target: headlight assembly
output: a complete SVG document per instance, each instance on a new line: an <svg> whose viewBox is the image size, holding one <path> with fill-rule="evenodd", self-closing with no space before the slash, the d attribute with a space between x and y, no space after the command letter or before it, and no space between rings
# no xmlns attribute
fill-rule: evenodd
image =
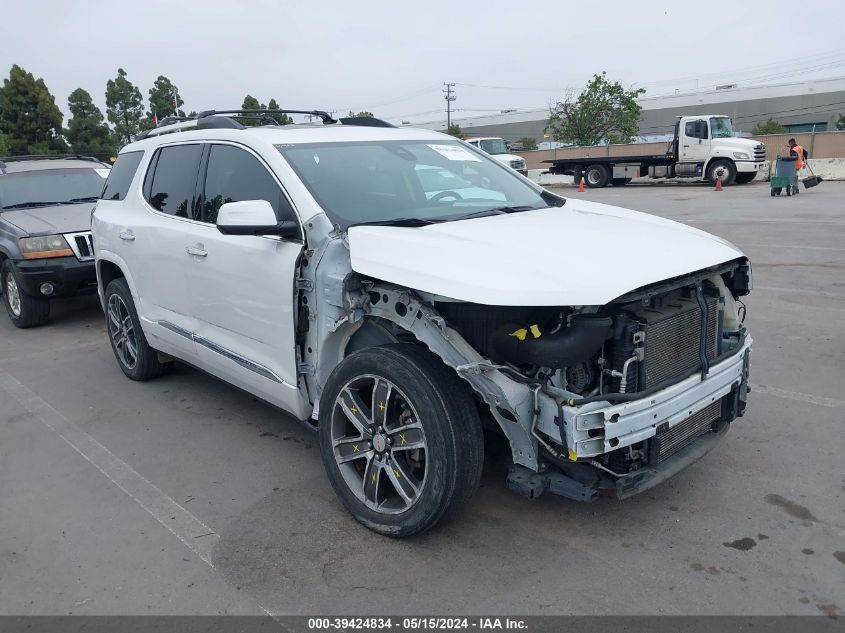
<svg viewBox="0 0 845 633"><path fill-rule="evenodd" d="M747 160L750 158L748 154L743 152L734 152L733 154L734 158L741 160Z"/></svg>
<svg viewBox="0 0 845 633"><path fill-rule="evenodd" d="M37 259L73 256L73 252L69 247L68 243L62 235L47 235L34 237L24 238L19 241L19 245L24 259Z"/></svg>

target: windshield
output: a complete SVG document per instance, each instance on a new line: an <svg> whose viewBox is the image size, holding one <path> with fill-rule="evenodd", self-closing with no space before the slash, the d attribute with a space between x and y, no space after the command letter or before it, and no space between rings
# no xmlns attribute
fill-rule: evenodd
<svg viewBox="0 0 845 633"><path fill-rule="evenodd" d="M419 141L379 141L282 145L276 146L333 222L343 228L360 223L405 223L440 222L491 214L543 208L562 204L563 200L550 194L544 196L515 174L492 159L458 142L444 139L433 142Z"/></svg>
<svg viewBox="0 0 845 633"><path fill-rule="evenodd" d="M489 154L493 155L500 154L504 154L508 153L508 149L504 140L502 139L486 139L480 141L480 145L483 150Z"/></svg>
<svg viewBox="0 0 845 633"><path fill-rule="evenodd" d="M726 117L715 117L711 119L711 130L712 138L723 138L732 137L733 135L732 127L730 118Z"/></svg>
<svg viewBox="0 0 845 633"><path fill-rule="evenodd" d="M99 197L104 185L108 170L104 169L98 171L91 168L62 168L11 173L0 176L0 208L7 209L91 201Z"/></svg>

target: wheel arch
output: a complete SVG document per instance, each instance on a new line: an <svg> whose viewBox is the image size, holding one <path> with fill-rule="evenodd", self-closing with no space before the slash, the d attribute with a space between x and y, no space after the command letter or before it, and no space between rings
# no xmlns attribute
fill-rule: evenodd
<svg viewBox="0 0 845 633"><path fill-rule="evenodd" d="M447 367L461 378L472 395L489 409L491 415L510 442L515 462L536 469L538 465L537 445L530 435L531 405L531 392L526 386L509 379L467 343L460 334L449 326L442 317L428 305L420 301L409 290L386 284L372 288L385 299L369 306L368 318L377 318L390 323L394 332L408 333L399 340L410 340L429 350Z"/></svg>
<svg viewBox="0 0 845 633"><path fill-rule="evenodd" d="M105 312L105 291L107 287L114 279L123 278L126 280L128 286L137 310L139 309L139 302L137 290L132 276L126 271L130 270L123 259L112 253L101 253L97 257L95 269L98 281L98 291L100 296L103 309Z"/></svg>

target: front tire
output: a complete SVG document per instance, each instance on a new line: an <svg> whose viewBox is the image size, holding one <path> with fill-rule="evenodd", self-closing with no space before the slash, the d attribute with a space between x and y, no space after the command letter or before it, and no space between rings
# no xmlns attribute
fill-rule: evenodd
<svg viewBox="0 0 845 633"><path fill-rule="evenodd" d="M606 166L599 164L595 164L588 166L584 173L584 179L588 188L601 188L606 187L610 179L610 175Z"/></svg>
<svg viewBox="0 0 845 633"><path fill-rule="evenodd" d="M361 350L347 357L332 372L320 399L319 434L322 459L332 486L352 516L369 529L390 537L406 537L431 529L444 515L464 504L478 487L483 463L483 438L480 420L467 386L453 371L427 350L408 344L393 344Z"/></svg>
<svg viewBox="0 0 845 633"><path fill-rule="evenodd" d="M17 328L26 329L42 325L49 320L50 310L50 300L28 296L23 291L13 264L10 260L4 260L0 269L0 284L2 284L3 303L11 321Z"/></svg>
<svg viewBox="0 0 845 633"><path fill-rule="evenodd" d="M160 376L169 366L160 362L156 351L150 347L142 330L140 323L128 285L124 278L118 278L109 283L105 291L107 329L111 345L119 366L127 377L136 381L144 381Z"/></svg>
<svg viewBox="0 0 845 633"><path fill-rule="evenodd" d="M707 174L707 178L710 183L715 185L718 176L721 175L721 181L723 186L728 186L733 184L736 178L737 173L734 163L728 160L720 159L712 162L708 168Z"/></svg>

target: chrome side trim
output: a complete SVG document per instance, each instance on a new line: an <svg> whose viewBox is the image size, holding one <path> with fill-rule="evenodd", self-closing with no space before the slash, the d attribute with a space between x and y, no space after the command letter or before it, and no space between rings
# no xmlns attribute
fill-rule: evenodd
<svg viewBox="0 0 845 633"><path fill-rule="evenodd" d="M162 320L155 322L160 326L184 337L192 340L193 336L191 332L180 327L172 323Z"/></svg>
<svg viewBox="0 0 845 633"><path fill-rule="evenodd" d="M229 359L247 369L279 384L288 385L285 381L270 370L263 366L226 348L219 345L210 340L190 332L168 321L160 320L157 324L175 333L192 340L196 343L205 347Z"/></svg>
<svg viewBox="0 0 845 633"><path fill-rule="evenodd" d="M235 362L243 367L275 382L281 384L287 384L283 380L271 371L263 366L251 360L237 354L209 340L194 334L193 340L197 343Z"/></svg>

